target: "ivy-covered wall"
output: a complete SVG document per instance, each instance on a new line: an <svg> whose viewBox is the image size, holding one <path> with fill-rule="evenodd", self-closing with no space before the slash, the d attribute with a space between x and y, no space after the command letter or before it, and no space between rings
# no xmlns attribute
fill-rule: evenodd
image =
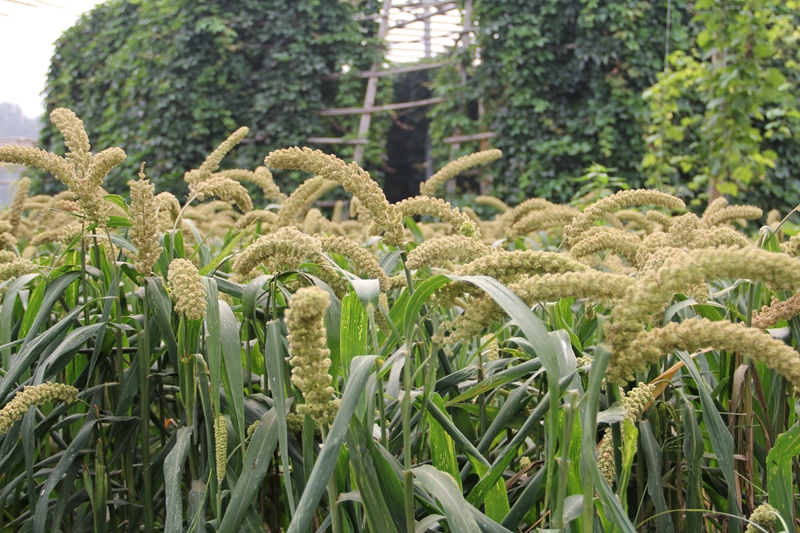
<svg viewBox="0 0 800 533"><path fill-rule="evenodd" d="M772 21L794 10L794 29L800 20L794 3L729 0L699 3L685 0L476 0L474 6L475 46L456 55L448 68L440 69L435 78L435 94L449 98L433 110L431 130L438 163L451 156L441 140L459 129L463 134L495 130L499 135L490 144L503 150L504 157L491 165L497 195L514 203L533 194L556 201L568 201L579 187L574 181L595 163L613 169L612 174L626 180L630 186L653 185L653 168L643 168L642 162L653 149L653 120L651 103L642 94L664 76L666 52L680 51L714 61L714 51L698 45L698 34L707 28L705 19L694 15L713 7L721 13L763 9L775 11L765 16ZM800 184L796 171L800 156L800 140L786 128L772 137L764 132L777 129L774 106L762 110L766 117L753 123L765 135L760 149L777 153L775 164L741 190L747 202L767 208L778 208L785 213L800 202ZM790 32L773 45L780 51L771 61L793 87L800 86L796 32ZM683 170L678 166L677 175L663 186L701 207L706 189L690 188L699 170ZM702 121L705 103L687 92L679 98L679 108L669 120L680 121L683 116ZM690 131L682 139L672 139L674 154L697 153L696 139ZM480 120L472 120L465 111L480 100L484 111ZM462 143L460 155L480 149L478 142ZM729 49L715 53L729 63L736 59ZM458 67L465 67L469 83L462 87ZM748 43L746 23L741 38Z"/></svg>
<svg viewBox="0 0 800 533"><path fill-rule="evenodd" d="M356 17L359 12L368 15L379 7L373 0L236 0L112 0L93 9L59 39L47 83L46 106L48 112L57 107L71 107L84 121L90 138L96 147L120 146L129 154L126 163L109 177L105 186L114 192L134 176L142 160L147 162L146 172L159 189L183 193L182 173L199 165L207 154L232 131L243 125L250 127L250 135L224 162L229 166L255 168L272 149L303 144L308 136L338 136L355 133L358 117L317 117L315 111L327 107L362 105L365 81L351 76L343 80L323 81L323 75L340 71L344 63L354 71L368 70L377 51L372 38L376 23ZM372 136L377 140L367 151L367 165L380 169L388 117L373 120ZM40 139L45 148L57 151L63 144L52 126L47 126ZM345 156L352 154L352 148L327 145L318 147ZM41 175L40 188L49 192L59 184ZM381 98L390 98L391 90L384 84Z"/></svg>
<svg viewBox="0 0 800 533"><path fill-rule="evenodd" d="M109 190L118 191L144 161L159 190L183 193L182 173L198 165L209 151L241 124L251 127L250 137L224 160L227 166L254 168L272 148L306 144L307 136L355 137L359 116L318 117L315 111L327 107L361 107L366 83L357 72L369 69L378 49L373 39L376 25L371 17L383 3L376 0L112 0L87 14L59 40L47 85L47 108L70 107L82 118L96 147L122 146L129 160L106 181ZM477 42L453 55L449 66L429 72L382 78L376 104L425 98L429 93L427 75L433 79L435 95L448 97L425 117L428 108L374 115L364 164L396 200L415 193L423 174L425 130L430 126L435 169L454 157L480 149L480 142L464 142L457 153L441 140L457 133L498 132L490 145L503 149L505 157L479 172L493 174L497 195L513 203L533 194L563 203L580 187L573 181L596 162L636 187L653 178L653 170L641 166L654 141L652 107L641 95L663 75L666 52L696 50L700 23L692 21L696 2L681 0L475 0L473 15ZM763 148L777 153L776 165L746 188L747 201L787 211L800 201L800 182L794 175L800 159L798 139L784 135L765 139ZM689 200L701 192L685 186L697 177L680 169L666 185ZM680 99L680 116L701 115L703 104L689 95ZM347 159L353 154L353 146L319 145L315 147ZM45 148L57 151L62 144L49 125L41 138ZM695 153L691 134L673 144L673 153ZM287 174L276 176L281 184L291 188L301 176ZM50 178L39 176L39 188L49 192L59 186ZM800 72L780 66L786 78L797 86ZM325 82L324 74L341 72L343 64L350 73ZM468 74L467 86L461 85L460 65Z"/></svg>
<svg viewBox="0 0 800 533"><path fill-rule="evenodd" d="M499 134L492 144L504 151L504 157L492 165L498 194L514 202L533 194L557 201L569 200L576 187L572 181L594 162L613 168L633 185L641 183L640 164L646 147L644 138L646 105L640 94L654 83L664 64L668 0L592 0L494 0L475 2L476 45L480 53L480 65L469 68L469 89L462 91L453 88L453 73L441 73L439 91L467 100L481 98L485 110L482 123L465 123L464 117L451 118L452 112L435 112L434 136L449 136L453 125L460 125L463 132L476 132L479 126ZM687 46L691 35L686 1L673 0L670 11L670 40L672 49ZM477 143L467 143L463 150L477 150Z"/></svg>

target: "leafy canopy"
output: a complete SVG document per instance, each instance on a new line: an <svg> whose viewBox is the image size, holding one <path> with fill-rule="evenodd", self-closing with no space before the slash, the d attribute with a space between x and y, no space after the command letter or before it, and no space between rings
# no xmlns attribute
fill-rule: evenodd
<svg viewBox="0 0 800 533"><path fill-rule="evenodd" d="M341 71L344 64L356 71L368 69L376 52L371 44L374 21L355 15L374 12L374 2L321 2L314 0L244 0L233 3L219 0L113 0L92 10L58 40L45 91L47 111L68 106L81 116L90 135L99 146L125 145L128 159L121 172L112 175L104 186L117 193L145 160L158 189L183 193L182 173L198 166L212 149L238 126L247 125L252 134L227 160L231 167L255 168L271 149L306 143L307 136L338 136L355 129L356 117L334 121L316 116L317 109L352 104L364 97L363 80L323 81L323 75ZM54 128L48 127L41 138L46 149L57 151L61 141ZM42 189L53 190L55 182L42 178ZM379 122L376 136L381 138Z"/></svg>

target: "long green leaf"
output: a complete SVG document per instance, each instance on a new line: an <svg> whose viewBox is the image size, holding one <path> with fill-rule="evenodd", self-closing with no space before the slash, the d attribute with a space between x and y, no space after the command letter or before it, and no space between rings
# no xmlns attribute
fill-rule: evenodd
<svg viewBox="0 0 800 533"><path fill-rule="evenodd" d="M399 477L385 457L388 452L378 442L371 438L367 438L366 443L373 462L381 489L382 494L398 528L402 532L407 530L404 509L404 499L403 488Z"/></svg>
<svg viewBox="0 0 800 533"><path fill-rule="evenodd" d="M530 433L539 425L541 420L551 408L549 391L534 409L523 425L508 444L499 452L499 456L489 470L472 489L466 500L475 505L480 505L500 478L515 456L516 449L521 446ZM559 394L562 394L572 379L571 374L561 379L559 383Z"/></svg>
<svg viewBox="0 0 800 533"><path fill-rule="evenodd" d="M509 511L509 503L504 481L500 476L486 493L483 501L485 505L486 515L493 520L500 521L506 516ZM470 462L478 475L482 478L487 474L490 468L476 460L475 458L468 456Z"/></svg>
<svg viewBox="0 0 800 533"><path fill-rule="evenodd" d="M223 301L219 301L220 317L220 327L224 368L225 388L227 396L228 405L233 407L231 420L234 428L241 442L244 442L245 429L244 406L244 386L242 362L242 351L239 333L239 327L235 316L228 304Z"/></svg>
<svg viewBox="0 0 800 533"><path fill-rule="evenodd" d="M375 466L367 447L367 439L371 440L371 436L367 435L357 417L353 417L350 423L349 430L346 438L347 442L351 466L371 530L389 533L397 533L399 524L395 524L383 495Z"/></svg>
<svg viewBox="0 0 800 533"><path fill-rule="evenodd" d="M540 492L542 483L544 479L544 469L542 468L532 477L506 516L501 523L504 527L514 530L516 529L533 506Z"/></svg>
<svg viewBox="0 0 800 533"><path fill-rule="evenodd" d="M734 452L733 439L715 405L707 384L703 379L689 354L683 351L676 352L695 381L699 392L704 421L708 431L714 453L719 463L728 488L728 500L729 508L728 512L736 516L741 516L741 511L737 494L738 480L734 466Z"/></svg>
<svg viewBox="0 0 800 533"><path fill-rule="evenodd" d="M687 509L702 509L702 461L704 453L704 446L702 434L698 424L694 407L691 402L686 401L684 412L684 435L683 452L687 462L688 480L686 484L687 495L686 502ZM686 525L687 531L700 531L703 524L703 515L697 511L688 511L686 518Z"/></svg>
<svg viewBox="0 0 800 533"><path fill-rule="evenodd" d="M177 368L178 362L178 344L171 327L172 311L172 304L164 286L162 279L157 277L149 277L145 279L147 284L146 297L148 300L148 304L153 313L167 347L171 362L174 368Z"/></svg>
<svg viewBox="0 0 800 533"><path fill-rule="evenodd" d="M233 251L239 242L246 234L246 232L239 232L232 238L229 241L221 251L209 262L198 271L201 276L207 276L213 272L217 267L230 257Z"/></svg>
<svg viewBox="0 0 800 533"><path fill-rule="evenodd" d="M168 532L175 531L181 531L183 527L183 510L181 486L181 480L183 476L182 468L188 456L190 440L193 430L193 426L186 426L178 429L176 444L167 456L164 462L165 494L166 516L164 526L164 530Z"/></svg>
<svg viewBox="0 0 800 533"><path fill-rule="evenodd" d="M37 274L27 274L16 279L9 284L3 299L3 304L0 308L0 344L4 345L12 342L12 334L15 306L19 292L31 281L40 275ZM3 368L9 368L10 364L11 348L1 349Z"/></svg>
<svg viewBox="0 0 800 533"><path fill-rule="evenodd" d="M800 454L800 422L796 422L791 428L777 438L774 446L770 451L767 458L767 478L770 504L775 508L787 524L794 524L794 513L795 491L793 487L792 460Z"/></svg>
<svg viewBox="0 0 800 533"><path fill-rule="evenodd" d="M265 348L265 365L267 370L270 388L274 404L274 408L277 412L277 426L279 441L279 446L284 472L289 472L289 450L286 419L285 414L286 410L284 370L284 350L280 325L280 321L274 320L267 323L267 344ZM291 514L294 513L295 506L291 475L284 476Z"/></svg>
<svg viewBox="0 0 800 533"><path fill-rule="evenodd" d="M532 313L529 307L514 293L495 279L485 276L449 276L454 281L466 282L476 286L485 292L514 320L526 338L531 344L545 369L555 384L560 377L561 378L557 353L553 342L542 321Z"/></svg>
<svg viewBox="0 0 800 533"><path fill-rule="evenodd" d="M242 523L268 469L277 443L277 426L276 422L277 414L274 410L269 410L262 417L252 437L245 456L245 467L232 492L230 502L220 525L220 532L236 532Z"/></svg>
<svg viewBox="0 0 800 533"><path fill-rule="evenodd" d="M430 426L429 433L432 463L435 468L451 475L459 485L459 489L463 489L461 485L461 478L458 471L455 448L453 440L442 427L429 410L428 415L428 422ZM436 405L440 411L444 413L446 408L442 399L438 394L433 393L429 401Z"/></svg>
<svg viewBox="0 0 800 533"><path fill-rule="evenodd" d="M8 394L15 386L16 380L29 368L51 343L60 337L69 327L73 325L73 321L83 309L76 307L55 324L22 348L13 359L11 368L7 372L0 383L0 401L5 398Z"/></svg>
<svg viewBox="0 0 800 533"><path fill-rule="evenodd" d="M351 361L355 356L367 354L368 332L368 318L367 313L356 292L352 290L342 301L340 349L341 369L349 369ZM338 369L331 368L331 374L338 373Z"/></svg>
<svg viewBox="0 0 800 533"><path fill-rule="evenodd" d="M33 302L29 303L20 331L21 335L26 335L23 348L31 342L37 335L40 329L50 315L56 302L64 293L71 284L80 277L80 272L72 271L64 274L46 284L43 296L41 302L37 305L32 305Z"/></svg>
<svg viewBox="0 0 800 533"><path fill-rule="evenodd" d="M464 499L454 479L447 474L427 465L422 465L413 469L413 474L417 479L441 504L449 526L453 532L466 533L480 533L481 530L471 513L463 512L470 506Z"/></svg>
<svg viewBox="0 0 800 533"><path fill-rule="evenodd" d="M450 282L449 277L442 275L436 275L426 280L415 288L416 289L405 308L404 319L404 331L406 342L412 342L413 331L414 327L417 323L417 318L428 297L432 295L438 289Z"/></svg>
<svg viewBox="0 0 800 533"><path fill-rule="evenodd" d="M61 371L78 350L86 344L88 340L93 338L105 323L104 321L90 325L77 328L70 332L58 346L53 351L44 362L37 366L34 377L33 385L40 385L46 378L51 377ZM60 361L63 356L65 360Z"/></svg>
<svg viewBox="0 0 800 533"><path fill-rule="evenodd" d="M669 511L664 494L664 489L662 481L662 451L653 434L649 421L643 420L639 424L643 452L647 467L647 489L653 501L656 511L656 526L658 531L668 533L674 532L673 523L669 515Z"/></svg>
<svg viewBox="0 0 800 533"><path fill-rule="evenodd" d="M488 392L513 381L531 372L534 372L542 367L542 362L538 359L534 359L519 364L491 376L486 379L479 382L447 402L447 407L463 402L481 394Z"/></svg>
<svg viewBox="0 0 800 533"><path fill-rule="evenodd" d="M351 418L354 412L359 399L363 393L376 357L375 355L357 357L352 361L350 375L338 411L328 433L326 441L312 471L287 533L304 533L310 525L317 505L334 470L341 446L346 436Z"/></svg>
<svg viewBox="0 0 800 533"><path fill-rule="evenodd" d="M438 406L429 399L427 403L427 407L430 414L441 426L442 428L455 442L461 448L469 455L474 458L480 463L488 467L490 464L470 441L458 429L453 422L444 411L440 410Z"/></svg>
<svg viewBox="0 0 800 533"><path fill-rule="evenodd" d="M83 425L61 457L40 490L33 522L33 533L44 533L49 508L48 503L49 496L66 472L77 458L82 455L82 450L89 438L97 420L87 418ZM60 490L70 490L67 486Z"/></svg>
<svg viewBox="0 0 800 533"><path fill-rule="evenodd" d="M451 276L451 280L466 282L477 286L493 299L509 316L516 324L533 348L545 369L548 386L551 391L559 391L558 380L569 372L565 368L561 368L553 338L548 333L543 323L518 296L495 279L484 276ZM556 442L559 431L558 424L560 395L550 395L550 408L548 412L544 445L547 474L548 503L554 506L551 510L555 516L560 516L559 502L555 498L555 492L549 489L555 486L550 482L556 471L555 464Z"/></svg>
<svg viewBox="0 0 800 533"><path fill-rule="evenodd" d="M204 320L207 334L206 343L207 348L206 355L211 384L210 397L215 416L220 413L220 389L222 385L222 350L220 310L216 280L204 277L202 278L206 291L206 315Z"/></svg>
<svg viewBox="0 0 800 533"><path fill-rule="evenodd" d="M625 533L637 533L616 496L608 485L598 467L596 449L595 432L587 430L582 432L582 467L591 475L591 483L585 484L584 501L593 501L595 487L607 512L616 527ZM599 346L595 351L595 357L590 375L588 388L581 402L583 428L594 428L597 424L597 413L601 386L605 377L606 371L611 354L604 346ZM591 527L592 523L591 516L587 518L586 514L592 506L584 505L584 528Z"/></svg>

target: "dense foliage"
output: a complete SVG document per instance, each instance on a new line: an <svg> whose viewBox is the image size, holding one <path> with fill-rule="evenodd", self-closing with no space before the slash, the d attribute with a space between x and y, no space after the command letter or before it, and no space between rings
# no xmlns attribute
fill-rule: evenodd
<svg viewBox="0 0 800 533"><path fill-rule="evenodd" d="M592 164L602 164L633 185L665 186L687 200L708 193L708 176L722 184L721 193L732 194L742 185L755 205L789 209L800 202L800 189L791 174L800 157L796 122L792 117L797 84L797 3L760 0L697 1L639 0L588 2L581 0L506 0L475 3L476 42L473 50L456 56L453 67L439 75L437 92L454 98L434 111L434 139L450 136L457 126L464 132L497 131L493 144L508 154L494 176L500 196L518 201L531 194L561 201L571 200L575 180ZM472 120L463 113L466 103L480 100L486 112L480 120ZM461 87L456 65L465 64L470 75L466 88ZM474 150L478 143L466 143L463 150ZM472 67L477 53L481 62Z"/></svg>
<svg viewBox="0 0 800 533"><path fill-rule="evenodd" d="M481 218L435 197L448 176L501 155L494 149L451 162L424 183L428 195L390 204L366 171L322 152L295 148L272 151L265 166L314 174L287 198L277 191L268 169L219 171L220 162L248 132L240 128L184 178L190 193L185 203L155 188L143 173L129 184L130 203L115 195L101 196L104 177L126 157L120 149L92 150L80 120L66 109L50 114L68 146L66 158L24 147L0 147L0 161L24 163L51 173L69 188L56 196L29 196L23 180L13 206L0 220L2 301L0 308L0 500L3 531L277 531L502 533L540 529L567 531L743 531L748 517L766 530L795 531L800 481L793 459L800 451L800 422L794 407L800 379L800 237L784 238L779 215L755 238L734 229L741 219L761 220L761 209L717 200L698 218L676 196L649 190L589 191L576 208L533 197L512 208L492 196L474 200L495 215ZM328 217L312 206L328 180L352 195L349 220L341 202ZM274 203L254 203L239 181L256 183Z"/></svg>
<svg viewBox="0 0 800 533"><path fill-rule="evenodd" d="M104 145L124 145L131 156L122 173L105 184L109 191L121 192L141 161L146 161L160 187L179 194L186 191L180 179L184 172L199 165L207 153L238 125L247 123L253 135L237 153L235 164L252 167L258 164L258 155L275 148L305 143L307 136L336 137L356 131L358 117L316 117L315 112L323 107L360 106L364 96L364 79L324 81L323 75L339 72L345 64L355 71L369 69L377 49L371 45L374 21L354 16L373 12L375 2L342 2L335 0L247 0L242 2L167 0L115 0L96 6L58 40L45 91L47 111L66 106L81 114L92 137ZM374 123L377 150L371 146L367 156L382 153L386 120ZM47 150L59 150L57 131L51 127L43 131L42 144ZM51 193L57 183L42 177L41 189ZM380 167L381 159L373 157L369 165ZM352 148L340 151L342 157L352 152Z"/></svg>
<svg viewBox="0 0 800 533"><path fill-rule="evenodd" d="M642 163L651 183L664 186L686 183L693 189L708 189L712 199L717 194L737 195L741 188L757 194L756 199L769 198L769 191L760 191L770 169L792 167L800 135L800 113L796 96L800 74L798 39L798 3L767 0L729 0L720 4L705 0L695 3L695 20L700 29L696 48L689 51L678 50L669 56L669 65L657 84L644 94L650 102L651 114L648 140L650 151ZM782 189L776 196L785 198L780 208L797 202L798 182L792 179L779 180L781 173L780 169L769 176L771 185ZM782 148L783 160L775 148Z"/></svg>
<svg viewBox="0 0 800 533"><path fill-rule="evenodd" d="M473 69L463 99L482 100L485 110L482 121L470 123L460 116L458 124L467 133L480 127L500 134L493 144L506 154L494 178L502 196L519 201L532 194L558 201L570 200L574 186L570 181L583 174L584 169L595 162L614 169L634 186L643 184L640 166L646 147L644 137L647 107L640 94L653 84L664 63L667 15L667 1L626 0L621 2L587 2L580 0L505 0L497 2L477 2L475 8L477 48L480 52L481 64ZM670 41L673 49L690 47L691 37L687 2L672 2ZM439 135L452 135L452 113L437 114ZM455 78L447 78L440 90L448 90ZM461 57L461 61L469 63L470 57Z"/></svg>

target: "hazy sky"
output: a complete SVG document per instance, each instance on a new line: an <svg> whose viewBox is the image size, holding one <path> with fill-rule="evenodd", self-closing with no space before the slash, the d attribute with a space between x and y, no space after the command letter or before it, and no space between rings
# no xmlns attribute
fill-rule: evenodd
<svg viewBox="0 0 800 533"><path fill-rule="evenodd" d="M42 97L54 43L62 33L76 22L80 15L104 0L19 0L28 3L47 2L36 7L30 7L4 0L0 0L0 82L0 101L19 105L27 116L33 118L43 114ZM418 22L390 32L388 39L390 43L389 59L400 62L419 59L423 56L422 44L414 41L422 36L423 22ZM437 16L432 18L433 54L439 53L454 44L454 38L458 36L460 15L454 10L445 15ZM390 17L394 21L406 20L413 16L394 8ZM396 0L395 5L402 4L410 0ZM420 14L419 7L414 14Z"/></svg>
<svg viewBox="0 0 800 533"><path fill-rule="evenodd" d="M26 116L35 117L43 114L41 93L44 87L55 40L78 19L79 15L99 2L98 0L47 0L47 3L60 6L40 5L34 8L0 0L0 13L8 16L0 15L0 87L0 102L19 104Z"/></svg>

